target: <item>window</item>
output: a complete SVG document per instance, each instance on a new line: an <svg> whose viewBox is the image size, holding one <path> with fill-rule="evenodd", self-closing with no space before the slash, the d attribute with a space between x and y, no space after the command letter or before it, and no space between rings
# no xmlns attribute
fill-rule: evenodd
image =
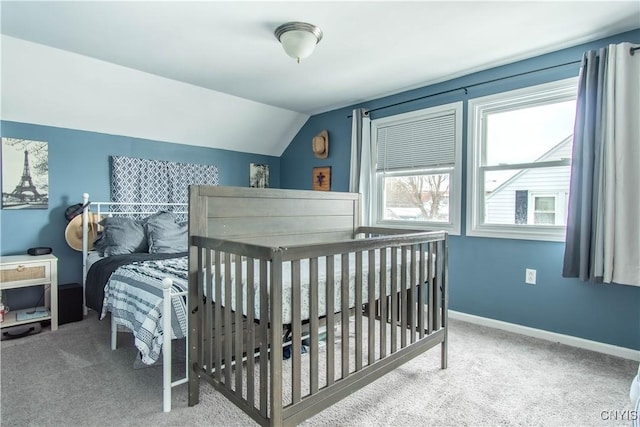
<svg viewBox="0 0 640 427"><path fill-rule="evenodd" d="M461 137L462 103L458 102L375 120L372 121L372 140L374 149L373 210L373 222L377 225L384 226L446 230L453 234L460 234L461 164Z"/></svg>
<svg viewBox="0 0 640 427"><path fill-rule="evenodd" d="M533 207L534 205L533 217L529 219L529 223L543 225L555 225L558 218L556 216L556 196L533 196Z"/></svg>
<svg viewBox="0 0 640 427"><path fill-rule="evenodd" d="M569 79L551 83L469 100L468 199L467 234L473 236L497 237L560 241L564 240L570 176L570 169L576 102L577 79Z"/></svg>

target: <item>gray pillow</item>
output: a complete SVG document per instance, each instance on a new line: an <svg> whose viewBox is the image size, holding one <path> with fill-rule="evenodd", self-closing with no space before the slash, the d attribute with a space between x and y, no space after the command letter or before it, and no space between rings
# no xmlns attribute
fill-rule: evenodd
<svg viewBox="0 0 640 427"><path fill-rule="evenodd" d="M144 225L149 248L149 253L178 253L187 251L187 232L188 230L187 223L176 223L174 215L167 212L162 212L149 217L146 221Z"/></svg>
<svg viewBox="0 0 640 427"><path fill-rule="evenodd" d="M176 223L176 218L173 213L165 211L160 211L142 220L142 224L146 227L148 224L152 224L152 226L159 227L169 227Z"/></svg>
<svg viewBox="0 0 640 427"><path fill-rule="evenodd" d="M100 223L104 228L103 232L94 244L95 249L103 256L109 256L141 252L148 252L148 247L145 232L142 222L131 218L121 217L106 217Z"/></svg>

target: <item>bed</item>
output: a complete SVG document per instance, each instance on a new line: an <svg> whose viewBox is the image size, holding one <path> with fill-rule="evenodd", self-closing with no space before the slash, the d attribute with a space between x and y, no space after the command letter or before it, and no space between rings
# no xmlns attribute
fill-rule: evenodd
<svg viewBox="0 0 640 427"><path fill-rule="evenodd" d="M430 348L441 345L441 368L447 367L447 309L448 305L447 236L446 232L426 232L360 226L361 203L359 194L348 193L204 186L190 186L189 204L188 309L188 358L189 406L198 404L200 382L206 381L261 425L294 425L318 413L341 399Z"/></svg>
<svg viewBox="0 0 640 427"><path fill-rule="evenodd" d="M163 408L165 412L171 410L171 388L187 382L186 366L184 377L173 381L171 367L172 339L186 339L187 329L187 244L186 221L186 204L89 202L89 195L85 193L83 197L83 268L84 310L91 309L97 312L101 320L111 316L111 349L116 350L118 329L131 331L142 363L152 365L162 357L163 375ZM164 334L168 329L172 333Z"/></svg>

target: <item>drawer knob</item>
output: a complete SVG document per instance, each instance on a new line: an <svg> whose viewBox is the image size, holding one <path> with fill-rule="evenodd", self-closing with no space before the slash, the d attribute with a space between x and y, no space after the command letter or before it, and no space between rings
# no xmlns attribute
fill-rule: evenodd
<svg viewBox="0 0 640 427"><path fill-rule="evenodd" d="M20 272L24 270L25 268L25 266L21 264L17 266L17 271Z"/></svg>

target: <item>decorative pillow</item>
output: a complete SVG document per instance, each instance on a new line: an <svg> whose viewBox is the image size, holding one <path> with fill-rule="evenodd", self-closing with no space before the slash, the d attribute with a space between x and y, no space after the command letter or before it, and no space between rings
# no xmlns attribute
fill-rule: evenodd
<svg viewBox="0 0 640 427"><path fill-rule="evenodd" d="M169 227L176 223L176 218L173 213L165 211L160 211L142 220L143 225L146 229L147 224L151 224L157 227Z"/></svg>
<svg viewBox="0 0 640 427"><path fill-rule="evenodd" d="M188 240L187 234L188 228L186 222L182 223L176 223L174 215L167 212L162 212L149 217L146 221L144 225L149 246L149 253L173 253L186 252Z"/></svg>
<svg viewBox="0 0 640 427"><path fill-rule="evenodd" d="M107 217L100 222L104 229L100 236L94 243L94 248L103 256L109 256L140 252L147 252L148 248L144 228L142 222L131 218L121 217Z"/></svg>

